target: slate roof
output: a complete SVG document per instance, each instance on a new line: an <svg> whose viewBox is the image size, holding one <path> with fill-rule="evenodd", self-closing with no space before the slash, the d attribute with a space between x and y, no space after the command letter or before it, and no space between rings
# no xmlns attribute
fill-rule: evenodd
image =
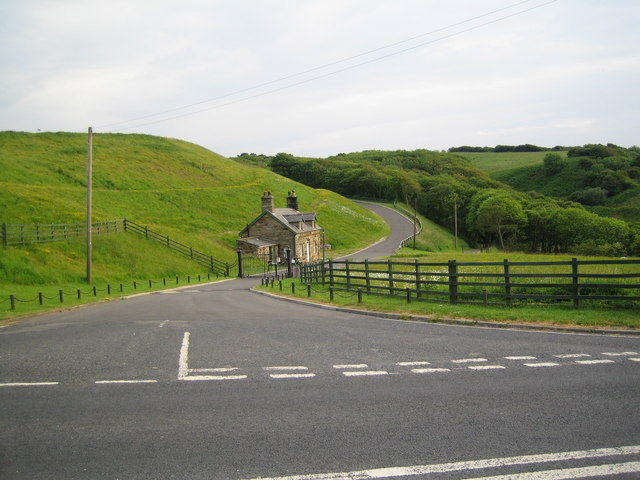
<svg viewBox="0 0 640 480"><path fill-rule="evenodd" d="M248 226L249 229L260 219L265 215L270 215L291 230L295 234L312 231L321 230L321 228L314 224L316 217L316 213L302 213L296 210L289 208L274 208L272 212L264 211L257 217ZM239 233L241 235L247 232L247 226Z"/></svg>

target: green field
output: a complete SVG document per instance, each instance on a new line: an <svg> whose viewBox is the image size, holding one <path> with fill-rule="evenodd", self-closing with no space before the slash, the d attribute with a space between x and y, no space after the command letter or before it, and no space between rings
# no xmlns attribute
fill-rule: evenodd
<svg viewBox="0 0 640 480"><path fill-rule="evenodd" d="M260 212L260 197L265 190L273 191L277 207L285 206L287 191L297 191L301 211L315 211L333 249L330 254L338 255L361 248L388 234L388 226L364 208L332 192L310 188L263 169L250 167L225 158L199 146L173 139L145 135L95 134L93 140L93 221L126 218L221 260L234 262L237 233ZM86 134L0 132L0 206L0 223L11 224L56 223L81 223L85 221L86 203ZM7 307L5 299L19 291L32 298L42 286L64 286L71 289L85 285L85 246L81 239L64 242L0 248L0 309ZM100 286L110 282L154 279L179 274L199 273L199 265L133 234L124 233L94 237L93 280Z"/></svg>
<svg viewBox="0 0 640 480"><path fill-rule="evenodd" d="M506 152L502 153L486 152L458 152L458 154L463 156L469 160L473 166L489 174L492 178L497 179L496 175L512 170L526 167L542 165L544 157L548 152L543 151L541 152ZM561 155L566 156L566 152L559 152Z"/></svg>

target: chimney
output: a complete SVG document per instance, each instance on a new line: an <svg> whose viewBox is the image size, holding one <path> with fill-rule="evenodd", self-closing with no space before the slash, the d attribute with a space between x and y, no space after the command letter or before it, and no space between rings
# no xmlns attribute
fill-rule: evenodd
<svg viewBox="0 0 640 480"><path fill-rule="evenodd" d="M288 195L287 200L287 208L289 208L297 211L298 209L298 200L295 191L291 191Z"/></svg>
<svg viewBox="0 0 640 480"><path fill-rule="evenodd" d="M265 211L273 212L274 208L274 200L271 191L265 191L262 197L261 196L262 209L263 213Z"/></svg>

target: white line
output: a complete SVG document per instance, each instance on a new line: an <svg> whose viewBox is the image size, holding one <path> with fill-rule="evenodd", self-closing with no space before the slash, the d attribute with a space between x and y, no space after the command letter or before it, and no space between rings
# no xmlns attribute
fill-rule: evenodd
<svg viewBox="0 0 640 480"><path fill-rule="evenodd" d="M469 366L468 368L472 370L489 370L499 369L503 369L507 368L501 365L479 365L477 366Z"/></svg>
<svg viewBox="0 0 640 480"><path fill-rule="evenodd" d="M183 338L182 344L180 352L179 359L178 379L185 379L188 375L189 370L188 365L189 344L190 338L190 332L185 332Z"/></svg>
<svg viewBox="0 0 640 480"><path fill-rule="evenodd" d="M579 459L583 459L636 454L640 453L640 446L627 446L629 447L610 448L532 455L498 458L431 465L420 465L404 467L392 467L346 472L295 475L276 477L259 477L253 480L363 480L421 475L493 468L555 462Z"/></svg>
<svg viewBox="0 0 640 480"><path fill-rule="evenodd" d="M226 373L236 371L239 369L236 367L221 367L219 368L209 368L191 369L187 370L191 373Z"/></svg>
<svg viewBox="0 0 640 480"><path fill-rule="evenodd" d="M631 356L638 355L638 353L636 352L604 352L601 354L608 356Z"/></svg>
<svg viewBox="0 0 640 480"><path fill-rule="evenodd" d="M302 374L270 374L270 377L274 379L284 379L303 378L312 378L316 376L316 374L314 373L306 373Z"/></svg>
<svg viewBox="0 0 640 480"><path fill-rule="evenodd" d="M591 357L591 355L587 354L560 354L558 355L554 355L554 357L563 359L572 358L576 358Z"/></svg>
<svg viewBox="0 0 640 480"><path fill-rule="evenodd" d="M267 367L263 367L264 370L269 371L277 371L294 370L292 371L299 370L308 370L308 367L304 366L269 366Z"/></svg>
<svg viewBox="0 0 640 480"><path fill-rule="evenodd" d="M629 358L630 361L636 362L640 362L640 358Z"/></svg>
<svg viewBox="0 0 640 480"><path fill-rule="evenodd" d="M156 383L159 381L155 380L101 380L99 381L95 381L95 384L145 384Z"/></svg>
<svg viewBox="0 0 640 480"><path fill-rule="evenodd" d="M502 475L487 477L468 478L463 480L566 480L583 479L597 477L605 477L609 478L611 475L615 475L640 472L640 462L629 462L627 463L611 464L587 467L572 468L568 469L542 471Z"/></svg>
<svg viewBox="0 0 640 480"><path fill-rule="evenodd" d="M458 363L456 364L467 363L474 363L487 362L488 360L484 358L465 358L467 359L462 359L452 360L452 363Z"/></svg>
<svg viewBox="0 0 640 480"><path fill-rule="evenodd" d="M59 382L18 382L14 383L0 383L0 387L11 387L32 386L50 386L59 385Z"/></svg>
<svg viewBox="0 0 640 480"><path fill-rule="evenodd" d="M430 362L424 361L416 361L412 362L398 362L394 365L401 366L419 366L430 365Z"/></svg>
<svg viewBox="0 0 640 480"><path fill-rule="evenodd" d="M588 365L601 364L616 363L614 362L616 361L612 360L600 359L602 360L578 360L574 363Z"/></svg>
<svg viewBox="0 0 640 480"><path fill-rule="evenodd" d="M333 368L338 369L357 369L368 368L368 364L343 364L341 365L333 365Z"/></svg>
<svg viewBox="0 0 640 480"><path fill-rule="evenodd" d="M450 369L446 368L423 368L419 369L412 369L411 371L414 373L420 374L427 373L437 373L450 372Z"/></svg>
<svg viewBox="0 0 640 480"><path fill-rule="evenodd" d="M507 360L537 360L537 357L533 356L505 356L504 358Z"/></svg>
<svg viewBox="0 0 640 480"><path fill-rule="evenodd" d="M214 381L235 380L239 380L246 379L247 375L218 376L217 376L213 375L214 376L186 376L179 379L185 381Z"/></svg>
<svg viewBox="0 0 640 480"><path fill-rule="evenodd" d="M345 376L349 377L358 376L373 376L388 375L388 371L355 371L351 372L347 371L348 372L342 372Z"/></svg>
<svg viewBox="0 0 640 480"><path fill-rule="evenodd" d="M539 367L550 367L557 366L560 364L553 362L540 362L538 363L524 363L525 366L534 368Z"/></svg>

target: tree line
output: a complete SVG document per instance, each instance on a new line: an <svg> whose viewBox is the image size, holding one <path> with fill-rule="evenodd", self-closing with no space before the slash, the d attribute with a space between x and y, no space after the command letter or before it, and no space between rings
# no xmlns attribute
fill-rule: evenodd
<svg viewBox="0 0 640 480"><path fill-rule="evenodd" d="M541 195L534 192L525 193L516 191L492 179L488 175L472 166L467 159L452 152L437 152L426 150L368 151L337 155L326 158L303 158L284 153L270 157L252 154L242 154L236 159L248 163L266 165L276 173L313 187L331 190L346 196L392 201L397 200L406 202L427 218L452 230L456 214L460 234L470 242L486 247L496 243L504 248L549 253L569 253L618 256L627 255L640 255L640 225L630 225L619 219L602 217L588 211L579 203Z"/></svg>

